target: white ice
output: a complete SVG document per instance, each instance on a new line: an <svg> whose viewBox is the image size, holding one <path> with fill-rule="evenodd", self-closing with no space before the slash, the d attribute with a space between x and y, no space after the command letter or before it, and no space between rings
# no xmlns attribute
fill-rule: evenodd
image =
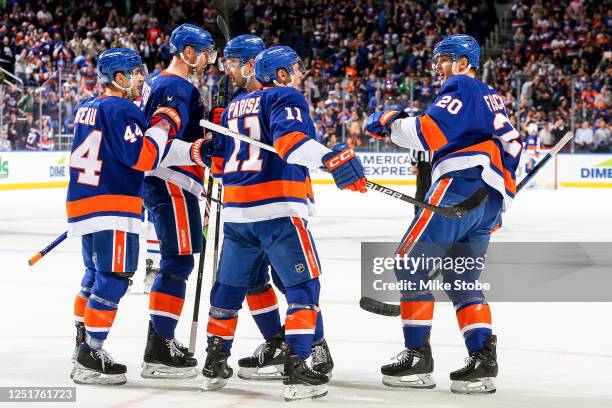
<svg viewBox="0 0 612 408"><path fill-rule="evenodd" d="M399 319L373 315L359 309L360 285L360 241L398 241L414 214L411 206L373 192L364 195L338 191L332 186L315 186L319 215L310 224L320 255L323 267L321 304L324 316L326 334L336 365L328 396L302 405L351 406L491 407L612 407L612 303L492 303L494 330L498 336L499 374L496 394L488 396L457 396L449 391L449 372L462 366L466 353L451 305L443 302L436 305L432 337L437 388L433 390L395 390L382 386L379 367L402 349L403 342ZM72 308L83 270L78 239L66 241L30 269L26 260L64 230L64 191L59 189L0 192L0 386L73 386L69 376L74 339ZM91 407L122 407L151 406L193 407L281 406L280 384L273 382L247 382L233 377L225 389L211 393L200 392L201 378L177 382L143 380L139 376L147 325L148 297L141 294L144 262L141 251L141 267L135 278L135 289L123 299L106 348L116 360L128 365L128 384L117 387L77 386L77 405ZM521 193L504 219L504 227L494 235L497 241L612 241L612 190L532 190ZM236 359L250 354L262 340L248 310L242 309L230 364L237 369ZM176 336L187 343L194 300L195 272L189 282L188 295ZM197 354L201 367L204 357L204 332L210 285L210 265L207 261ZM413 187L396 187L412 194Z"/></svg>

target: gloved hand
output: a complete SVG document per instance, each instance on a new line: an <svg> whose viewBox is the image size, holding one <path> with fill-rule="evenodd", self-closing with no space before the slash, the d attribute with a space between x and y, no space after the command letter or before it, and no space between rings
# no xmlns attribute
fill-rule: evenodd
<svg viewBox="0 0 612 408"><path fill-rule="evenodd" d="M322 161L324 165L331 173L338 188L342 190L347 189L354 191L358 191L363 193L367 191L366 182L363 165L353 150L349 148L347 144L339 144L333 147L332 151L323 156Z"/></svg>
<svg viewBox="0 0 612 408"><path fill-rule="evenodd" d="M370 136L379 139L383 139L387 137L391 134L390 126L393 121L399 118L404 118L409 116L403 111L398 111L388 110L374 113L368 116L365 127L366 133Z"/></svg>
<svg viewBox="0 0 612 408"><path fill-rule="evenodd" d="M218 125L221 125L221 117L226 108L225 106L217 105L215 105L210 109L209 114L209 121L210 121Z"/></svg>
<svg viewBox="0 0 612 408"><path fill-rule="evenodd" d="M212 155L214 151L214 139L205 139L201 138L194 141L190 149L190 156L192 161L198 165L202 167L212 167Z"/></svg>
<svg viewBox="0 0 612 408"><path fill-rule="evenodd" d="M170 125L170 129L168 135L173 136L177 133L181 126L181 119L177 109L179 103L172 98L166 98L164 103L158 105L151 118L149 125L150 127L155 125L162 120L166 121Z"/></svg>

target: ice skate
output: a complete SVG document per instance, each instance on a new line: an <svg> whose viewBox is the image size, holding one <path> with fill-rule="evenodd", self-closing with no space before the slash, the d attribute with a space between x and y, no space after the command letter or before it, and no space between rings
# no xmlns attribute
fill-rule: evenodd
<svg viewBox="0 0 612 408"><path fill-rule="evenodd" d="M146 259L146 268L144 280L144 287L143 292L148 295L151 291L152 286L156 276L160 268L154 268L154 262L150 259Z"/></svg>
<svg viewBox="0 0 612 408"><path fill-rule="evenodd" d="M429 342L429 333L424 340L423 348L415 349L406 349L395 356L396 362L381 367L381 373L384 375L382 381L384 385L391 387L422 389L433 389L436 385L431 376L434 367L434 363Z"/></svg>
<svg viewBox="0 0 612 408"><path fill-rule="evenodd" d="M127 380L125 375L126 371L126 366L115 362L105 350L95 350L87 347L83 342L79 348L71 377L75 383L80 384L117 385L125 384Z"/></svg>
<svg viewBox="0 0 612 408"><path fill-rule="evenodd" d="M141 374L142 378L171 379L185 379L197 377L197 360L193 358L193 354L188 352L186 348L175 339L168 339L155 335L153 331L151 322L149 322L149 327L147 343L145 351Z"/></svg>
<svg viewBox="0 0 612 408"><path fill-rule="evenodd" d="M451 384L451 392L460 394L490 394L496 391L495 385L493 379L497 376L498 370L498 365L496 359L496 335L490 335L485 344L485 347L477 352L466 360L466 366L450 374Z"/></svg>
<svg viewBox="0 0 612 408"><path fill-rule="evenodd" d="M202 372L204 379L202 386L202 390L207 391L215 390L223 387L226 385L227 381L233 374L233 369L227 365L227 360L228 356L223 350L223 338L214 335L210 340L207 350L207 355Z"/></svg>
<svg viewBox="0 0 612 408"><path fill-rule="evenodd" d="M312 369L318 372L326 375L331 378L331 373L334 365L329 348L324 338L322 340L312 345L311 358L311 363Z"/></svg>
<svg viewBox="0 0 612 408"><path fill-rule="evenodd" d="M327 385L329 381L328 377L324 374L315 371L309 367L303 358L297 355L289 355L289 344L284 341L281 347L283 354L287 355L284 369L286 376L283 380L284 388L282 393L285 400L290 401L305 399L311 399L323 397L328 393Z"/></svg>
<svg viewBox="0 0 612 408"><path fill-rule="evenodd" d="M75 342L75 346L71 360L73 364L73 367L70 374L70 378L72 379L76 370L74 364L77 358L80 346L84 342L86 333L84 323L80 322L75 322L76 332Z"/></svg>
<svg viewBox="0 0 612 408"><path fill-rule="evenodd" d="M262 344L257 348L252 356L243 358L238 361L239 369L237 374L239 378L246 380L275 380L283 378L285 357L282 355L281 346L283 340L281 336L276 336Z"/></svg>

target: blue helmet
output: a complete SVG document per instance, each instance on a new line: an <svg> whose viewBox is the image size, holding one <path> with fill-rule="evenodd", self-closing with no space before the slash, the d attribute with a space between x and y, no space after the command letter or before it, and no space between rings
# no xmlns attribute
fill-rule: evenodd
<svg viewBox="0 0 612 408"><path fill-rule="evenodd" d="M142 60L139 54L131 49L123 48L112 48L103 52L98 58L96 67L99 80L104 84L111 84L114 80L114 74L118 72L131 73L133 69L142 66Z"/></svg>
<svg viewBox="0 0 612 408"><path fill-rule="evenodd" d="M278 69L284 68L288 73L292 75L294 74L293 65L297 62L300 66L300 70L304 70L304 65L297 53L292 48L285 46L274 46L259 53L255 59L254 70L255 68L255 76L258 82L263 85L268 85L276 81Z"/></svg>
<svg viewBox="0 0 612 408"><path fill-rule="evenodd" d="M464 34L452 34L454 35L447 36L435 45L433 53L433 65L435 65L439 57L443 55L447 55L451 57L453 61L458 61L462 57L466 57L471 67L476 69L479 67L480 47L477 41L472 36Z"/></svg>
<svg viewBox="0 0 612 408"><path fill-rule="evenodd" d="M245 34L236 37L230 40L226 45L223 51L224 58L239 58L243 66L249 59L253 58L266 48L263 40L255 35Z"/></svg>
<svg viewBox="0 0 612 408"><path fill-rule="evenodd" d="M198 54L204 49L214 49L214 41L210 33L202 28L192 24L182 24L172 31L170 39L170 50L172 54L182 53L186 46L193 46Z"/></svg>

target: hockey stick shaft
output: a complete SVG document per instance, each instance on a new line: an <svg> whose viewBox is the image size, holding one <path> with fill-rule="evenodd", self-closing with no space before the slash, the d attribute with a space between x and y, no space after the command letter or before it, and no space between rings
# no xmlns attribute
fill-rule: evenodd
<svg viewBox="0 0 612 408"><path fill-rule="evenodd" d="M67 238L67 231L59 236L58 236L58 237L43 249L37 253L32 257L28 260L28 266L32 266L36 263L44 256Z"/></svg>
<svg viewBox="0 0 612 408"><path fill-rule="evenodd" d="M221 215L222 205L218 204L217 209L215 220L215 229L214 244L213 259L213 263L212 284L214 284L216 280L218 264L218 254L220 241ZM217 198L219 202L221 202L222 190L222 184L218 182L217 191Z"/></svg>
<svg viewBox="0 0 612 408"><path fill-rule="evenodd" d="M230 34L228 26L222 16L218 14L216 21L218 27L222 33L224 37L226 45L230 40ZM229 85L230 78L226 75L224 79L223 106L227 106L228 101Z"/></svg>
<svg viewBox="0 0 612 408"><path fill-rule="evenodd" d="M472 211L483 203L487 198L486 189L483 188L476 191L472 196L455 206L451 207L440 207L424 202L395 190L370 181L366 181L368 188L392 197L424 208L436 213L439 213L447 217L454 218L461 217ZM276 153L274 147L257 140L252 139L246 136L206 120L201 120L200 125L210 130L256 146L268 151Z"/></svg>
<svg viewBox="0 0 612 408"><path fill-rule="evenodd" d="M534 177L574 136L572 132L567 132L557 144L551 148L547 154L522 180L517 187L517 195ZM364 310L377 314L388 316L400 316L400 308L398 305L385 303L369 297L362 297L360 301L360 307ZM440 270L436 270L430 277L430 279L435 279L440 274Z"/></svg>
<svg viewBox="0 0 612 408"><path fill-rule="evenodd" d="M202 249L199 258L196 291L194 302L194 308L190 335L189 350L193 354L195 351L197 337L201 291L203 280L203 274L209 223L213 184L214 180L210 171L209 176L206 194L205 208L203 220L203 228L202 232L203 236Z"/></svg>

